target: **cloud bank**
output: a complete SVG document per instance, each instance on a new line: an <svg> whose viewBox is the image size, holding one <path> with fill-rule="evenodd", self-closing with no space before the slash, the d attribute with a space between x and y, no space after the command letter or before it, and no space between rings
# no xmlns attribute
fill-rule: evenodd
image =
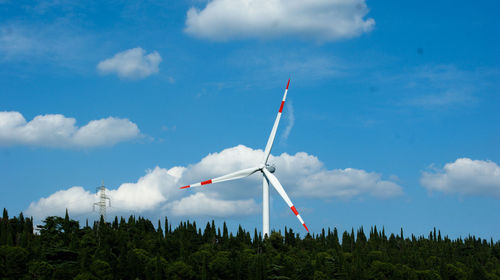
<svg viewBox="0 0 500 280"><path fill-rule="evenodd" d="M332 41L347 38L355 37L370 31L374 28L375 22L372 18L365 19L368 9L365 0L314 0L308 1L292 0L213 0L208 2L202 10L192 7L187 13L185 32L196 37L220 41L245 38L272 38L288 36L305 38L320 41Z"/></svg>
<svg viewBox="0 0 500 280"><path fill-rule="evenodd" d="M24 145L31 146L62 147L85 147L108 146L127 140L132 139L139 136L139 130L136 124L127 119L123 119L111 117L91 121L84 126L80 127L75 126L76 120L60 114L37 115L32 121L27 122L21 113L13 111L9 112L0 112L0 146Z"/></svg>
<svg viewBox="0 0 500 280"><path fill-rule="evenodd" d="M139 47L137 47L116 54L111 58L106 59L100 62L97 67L100 72L104 74L117 74L120 78L139 79L144 78L159 72L159 65L162 59L159 53L155 51L148 54L147 55L145 50Z"/></svg>
<svg viewBox="0 0 500 280"><path fill-rule="evenodd" d="M197 163L183 167L178 166L168 169L157 167L149 171L134 183L123 183L117 188L108 191L113 207L109 210L115 214L144 213L151 211L161 214L188 217L197 216L224 217L256 214L262 210L254 198L260 199L262 177L256 174L241 180L215 184L208 187L180 190L179 187L229 173L240 169L258 165L265 152L240 145L207 155ZM316 157L303 152L292 155L284 153L278 156L271 156L269 161L277 166L276 174L293 201L299 197L318 198L352 198L358 196L390 197L402 194L402 188L396 183L382 179L380 174L352 168L330 170L325 168L322 162ZM73 214L90 214L93 203L99 199L96 195L78 186L52 193L47 197L31 203L25 213L40 218L50 215L63 215L66 208ZM272 191L273 196L278 197L278 194Z"/></svg>
<svg viewBox="0 0 500 280"><path fill-rule="evenodd" d="M423 172L420 181L423 186L429 190L442 192L450 194L487 196L500 198L500 167L496 163L491 161L475 160L468 158L460 158L453 162L445 164L443 168L428 172Z"/></svg>

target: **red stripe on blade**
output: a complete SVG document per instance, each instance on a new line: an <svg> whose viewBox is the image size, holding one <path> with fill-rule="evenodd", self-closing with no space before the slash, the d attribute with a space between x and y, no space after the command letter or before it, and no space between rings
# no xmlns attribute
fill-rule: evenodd
<svg viewBox="0 0 500 280"><path fill-rule="evenodd" d="M212 180L209 180L201 182L201 185L211 184L212 182Z"/></svg>
<svg viewBox="0 0 500 280"><path fill-rule="evenodd" d="M181 189L185 189L190 187L190 185L185 186L179 188Z"/></svg>
<svg viewBox="0 0 500 280"><path fill-rule="evenodd" d="M287 91L289 86L290 80L291 79L289 79L286 87Z"/></svg>
<svg viewBox="0 0 500 280"><path fill-rule="evenodd" d="M279 111L279 113L283 113L282 112L284 105L285 101L282 101Z"/></svg>
<svg viewBox="0 0 500 280"><path fill-rule="evenodd" d="M292 206L291 209L297 217L297 215L299 215L298 211L296 210L295 206Z"/></svg>
<svg viewBox="0 0 500 280"><path fill-rule="evenodd" d="M305 226L305 222L303 225L307 231L308 233L309 231L306 225Z"/></svg>

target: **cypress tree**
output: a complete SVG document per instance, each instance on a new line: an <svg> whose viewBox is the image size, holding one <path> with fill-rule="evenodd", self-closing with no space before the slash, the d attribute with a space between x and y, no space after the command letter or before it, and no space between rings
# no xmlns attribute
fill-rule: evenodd
<svg viewBox="0 0 500 280"><path fill-rule="evenodd" d="M160 218L158 221L157 233L161 240L162 239L163 239L164 236L162 228Z"/></svg>
<svg viewBox="0 0 500 280"><path fill-rule="evenodd" d="M9 222L8 213L6 209L7 208L4 208L0 227L0 247L1 245L5 245L7 244L8 226Z"/></svg>
<svg viewBox="0 0 500 280"><path fill-rule="evenodd" d="M350 244L350 251L351 253L354 249L355 241L355 235L354 230L355 229L351 228Z"/></svg>
<svg viewBox="0 0 500 280"><path fill-rule="evenodd" d="M217 239L216 228L214 220L212 220L211 223L212 235L210 236L214 239L212 239L212 243L215 244Z"/></svg>
<svg viewBox="0 0 500 280"><path fill-rule="evenodd" d="M226 224L224 221L223 226L223 231L222 242L224 246L227 246L229 240L228 233L228 229Z"/></svg>
<svg viewBox="0 0 500 280"><path fill-rule="evenodd" d="M115 230L117 230L119 227L119 223L118 218L116 215L112 224L112 228Z"/></svg>
<svg viewBox="0 0 500 280"><path fill-rule="evenodd" d="M351 237L347 231L344 231L342 238L342 248L344 252L350 252L352 251L351 244Z"/></svg>
<svg viewBox="0 0 500 280"><path fill-rule="evenodd" d="M259 243L259 236L256 228L255 227L254 232L253 243L254 247L257 247Z"/></svg>

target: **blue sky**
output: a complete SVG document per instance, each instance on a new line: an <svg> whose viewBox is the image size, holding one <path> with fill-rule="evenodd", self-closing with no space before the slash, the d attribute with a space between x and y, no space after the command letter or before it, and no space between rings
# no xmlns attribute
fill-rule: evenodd
<svg viewBox="0 0 500 280"><path fill-rule="evenodd" d="M195 220L202 224L213 218L228 221L231 227L261 228L261 184L257 175L242 181L223 183L200 190L178 190L179 186L204 180L245 167L260 157L270 131L288 78L292 77L288 97L272 153L277 175L312 232L335 226L342 230L375 225L397 233L401 226L408 233L427 234L434 226L453 237L472 234L500 239L500 225L496 220L500 191L500 113L500 55L496 1L453 1L402 3L398 1L267 1L257 0L163 1L87 3L72 1L5 1L0 2L0 205L14 214L23 211L39 220L46 215L63 215L66 208L78 219L95 218L92 207L95 189L103 179L112 199L111 215L141 215L155 219L167 215L171 221ZM281 198L272 190L271 227L278 229L286 225L303 234L303 229Z"/></svg>

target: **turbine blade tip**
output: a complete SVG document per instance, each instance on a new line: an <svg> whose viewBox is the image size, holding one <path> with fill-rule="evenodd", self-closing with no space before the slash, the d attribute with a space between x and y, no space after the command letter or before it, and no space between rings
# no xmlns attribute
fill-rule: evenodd
<svg viewBox="0 0 500 280"><path fill-rule="evenodd" d="M309 231L305 223L303 225L308 233L309 233Z"/></svg>
<svg viewBox="0 0 500 280"><path fill-rule="evenodd" d="M288 90L289 85L290 81L290 77L287 83L286 90Z"/></svg>
<svg viewBox="0 0 500 280"><path fill-rule="evenodd" d="M186 185L188 186L183 186L178 189L185 189L190 187L190 185Z"/></svg>

